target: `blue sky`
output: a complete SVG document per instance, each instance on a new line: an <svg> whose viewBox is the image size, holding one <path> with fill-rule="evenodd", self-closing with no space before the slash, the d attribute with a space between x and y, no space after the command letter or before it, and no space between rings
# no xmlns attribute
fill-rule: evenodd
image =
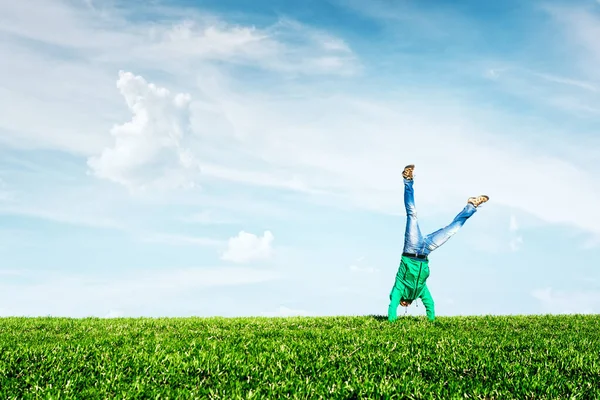
<svg viewBox="0 0 600 400"><path fill-rule="evenodd" d="M463 2L369 1L162 1L36 0L0 4L0 219L0 315L121 316L363 315L385 313L403 245L404 223L401 170L408 163L416 164L415 192L422 230L428 233L449 223L470 196L486 193L492 198L448 243L432 254L429 285L439 315L600 313L600 95L599 1ZM421 302L408 308L409 315L425 315Z"/></svg>

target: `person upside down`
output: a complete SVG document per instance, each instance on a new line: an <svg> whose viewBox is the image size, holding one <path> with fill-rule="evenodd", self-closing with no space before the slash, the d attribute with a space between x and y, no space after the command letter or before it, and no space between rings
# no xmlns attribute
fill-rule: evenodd
<svg viewBox="0 0 600 400"><path fill-rule="evenodd" d="M415 299L420 298L426 309L426 314L429 321L435 321L434 302L426 283L430 273L428 256L433 251L441 246L453 236L476 211L479 206L489 200L489 196L483 195L468 198L466 205L449 225L423 237L419 228L414 198L413 180L413 173L415 166L411 164L405 167L402 174L404 183L404 200L407 218L404 247L399 267L396 276L395 283L390 293L390 303L388 309L388 319L391 323L397 320L397 309L399 304L407 308Z"/></svg>

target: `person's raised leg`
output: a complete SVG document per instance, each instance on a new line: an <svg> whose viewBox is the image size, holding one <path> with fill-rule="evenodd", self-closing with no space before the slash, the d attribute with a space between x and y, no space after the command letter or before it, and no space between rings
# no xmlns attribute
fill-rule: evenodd
<svg viewBox="0 0 600 400"><path fill-rule="evenodd" d="M477 210L478 207L489 200L488 195L482 195L475 197L468 198L467 204L449 225L434 232L428 235L424 239L426 248L428 254L438 248L450 239L465 223Z"/></svg>
<svg viewBox="0 0 600 400"><path fill-rule="evenodd" d="M404 183L404 201L407 219L405 233L405 239L403 252L417 254L422 247L422 235L418 223L417 214L414 197L413 178L414 165L406 165L402 174Z"/></svg>

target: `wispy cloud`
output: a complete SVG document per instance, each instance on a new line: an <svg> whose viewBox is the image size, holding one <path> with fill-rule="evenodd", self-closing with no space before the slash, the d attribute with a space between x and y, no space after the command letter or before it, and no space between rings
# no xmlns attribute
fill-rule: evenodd
<svg viewBox="0 0 600 400"><path fill-rule="evenodd" d="M199 60L206 61L225 61L231 63L257 66L282 73L311 74L333 74L352 75L358 71L358 62L348 44L340 39L292 20L285 18L270 26L263 29L252 26L232 26L221 20L198 18L194 20L186 20L172 28L154 32L155 42L140 47L134 55L143 58L157 59L161 57L166 57L171 60L192 63ZM286 44L290 39L296 41L293 47Z"/></svg>
<svg viewBox="0 0 600 400"><path fill-rule="evenodd" d="M542 106L578 117L597 117L600 113L600 100L597 96L599 85L593 81L562 76L540 71L533 70L520 66L502 68L493 68L486 71L484 76L497 84L496 89L519 97L530 102L536 107Z"/></svg>
<svg viewBox="0 0 600 400"><path fill-rule="evenodd" d="M565 85L571 86L593 92L598 92L598 86L589 82L557 76L549 74L544 73L534 72L535 75L550 82L553 82Z"/></svg>
<svg viewBox="0 0 600 400"><path fill-rule="evenodd" d="M335 0L336 3L361 15L384 23L390 26L390 31L394 33L401 32L400 27L413 32L418 32L421 40L430 39L438 39L459 34L464 35L468 41L468 33L473 31L472 23L469 19L452 7L446 7L439 4L433 8L428 8L416 2L391 2L383 0L373 0L368 2L357 0ZM404 44L414 43L414 39L408 35L400 36Z"/></svg>
<svg viewBox="0 0 600 400"><path fill-rule="evenodd" d="M274 240L274 235L269 231L265 231L261 237L254 234L243 231L240 231L238 235L229 239L226 250L223 253L221 259L238 263L243 263L258 260L264 260L268 259L272 256L273 252L272 244Z"/></svg>

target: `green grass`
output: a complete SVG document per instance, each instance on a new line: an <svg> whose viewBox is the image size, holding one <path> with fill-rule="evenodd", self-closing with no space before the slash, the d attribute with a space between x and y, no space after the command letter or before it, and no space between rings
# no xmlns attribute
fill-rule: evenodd
<svg viewBox="0 0 600 400"><path fill-rule="evenodd" d="M539 399L600 398L600 315L572 316L482 317L439 317L433 325L421 317L402 317L393 325L382 317L208 318L118 319L0 318L0 399L55 398L103 399L108 398L159 398L163 399L214 398L346 398L460 398Z"/></svg>

